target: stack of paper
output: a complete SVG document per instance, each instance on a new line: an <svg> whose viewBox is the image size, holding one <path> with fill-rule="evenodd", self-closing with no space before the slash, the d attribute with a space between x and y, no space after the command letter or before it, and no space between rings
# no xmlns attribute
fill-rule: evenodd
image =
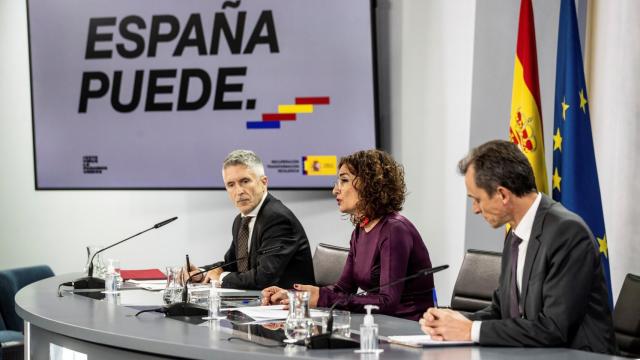
<svg viewBox="0 0 640 360"><path fill-rule="evenodd" d="M287 318L289 311L284 309L284 305L273 305L271 306L259 306L241 307L227 310L235 310L239 311L252 318L257 322L260 322L274 320L283 320ZM325 312L318 310L312 309L310 312L312 317L321 317Z"/></svg>
<svg viewBox="0 0 640 360"><path fill-rule="evenodd" d="M388 336L389 342L415 347L445 346L464 345L471 345L474 343L471 341L448 341L432 340L430 335L410 335L406 336Z"/></svg>
<svg viewBox="0 0 640 360"><path fill-rule="evenodd" d="M141 288L146 290L155 291L163 290L166 286L166 280L127 280L127 283L134 284L136 288Z"/></svg>

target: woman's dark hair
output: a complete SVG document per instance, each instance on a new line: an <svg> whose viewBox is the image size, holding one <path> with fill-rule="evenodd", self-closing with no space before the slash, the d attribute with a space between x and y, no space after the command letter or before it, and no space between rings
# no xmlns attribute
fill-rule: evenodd
<svg viewBox="0 0 640 360"><path fill-rule="evenodd" d="M500 140L494 140L481 145L470 151L470 153L458 163L458 170L464 176L468 170L469 166L473 165L475 172L474 180L477 186L487 192L488 196L493 196L499 185L508 189L519 198L529 193L537 191L536 187L534 174L528 159L516 145L508 141Z"/></svg>
<svg viewBox="0 0 640 360"><path fill-rule="evenodd" d="M345 165L354 176L353 185L358 193L359 199L356 205L356 215L351 215L351 221L356 225L362 222L364 218L373 220L394 212L401 210L406 196L406 187L403 167L392 158L388 153L378 150L362 150L341 159L338 168Z"/></svg>

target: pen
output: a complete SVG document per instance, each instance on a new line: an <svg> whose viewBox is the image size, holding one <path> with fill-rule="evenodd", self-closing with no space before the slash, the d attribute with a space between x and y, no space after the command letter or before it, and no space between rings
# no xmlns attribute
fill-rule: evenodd
<svg viewBox="0 0 640 360"><path fill-rule="evenodd" d="M187 281L190 273L190 265L189 256L190 255L186 254L186 265Z"/></svg>

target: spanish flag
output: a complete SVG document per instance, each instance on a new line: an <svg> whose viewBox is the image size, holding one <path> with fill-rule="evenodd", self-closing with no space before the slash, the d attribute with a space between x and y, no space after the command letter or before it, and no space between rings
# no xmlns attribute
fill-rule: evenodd
<svg viewBox="0 0 640 360"><path fill-rule="evenodd" d="M541 114L536 45L533 12L531 0L522 0L521 4L514 70L510 126L509 130L510 140L518 146L528 159L533 169L536 180L537 191L548 193L548 183L546 171L542 118Z"/></svg>

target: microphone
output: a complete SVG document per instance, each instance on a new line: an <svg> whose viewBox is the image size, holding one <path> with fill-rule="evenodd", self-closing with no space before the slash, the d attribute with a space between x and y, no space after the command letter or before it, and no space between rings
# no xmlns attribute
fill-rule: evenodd
<svg viewBox="0 0 640 360"><path fill-rule="evenodd" d="M170 223L176 220L179 217L174 217L156 224L153 226L147 229L129 237L104 248L96 252L90 259L87 274L87 276L79 279L74 280L71 285L76 289L104 289L105 284L104 279L97 278L93 277L93 260L96 255L104 251L122 243L128 240L138 236L150 230L157 229Z"/></svg>
<svg viewBox="0 0 640 360"><path fill-rule="evenodd" d="M359 342L349 338L340 337L332 335L333 325L333 312L336 306L341 303L347 302L353 297L359 296L374 291L419 277L428 275L447 269L450 265L442 265L437 267L422 269L412 275L404 277L368 290L362 290L354 294L350 294L345 300L344 302L338 301L331 306L327 321L327 328L326 332L318 335L311 336L309 339L305 341L307 347L311 349L326 349L349 348L355 348L359 347Z"/></svg>

